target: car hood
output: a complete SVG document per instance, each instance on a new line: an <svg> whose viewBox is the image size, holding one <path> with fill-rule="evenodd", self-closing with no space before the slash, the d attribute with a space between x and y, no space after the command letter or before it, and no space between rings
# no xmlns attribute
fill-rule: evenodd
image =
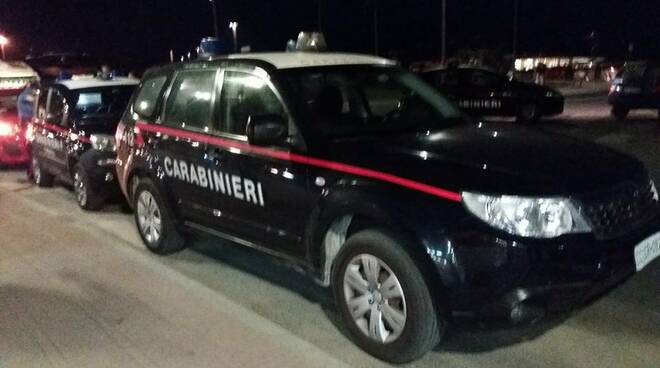
<svg viewBox="0 0 660 368"><path fill-rule="evenodd" d="M638 160L600 145L555 134L545 133L513 126L479 124L463 125L443 130L429 131L393 137L355 139L336 142L332 147L334 159L346 162L354 162L361 166L455 191L472 191L484 193L523 195L572 196L605 189L627 181L641 182L648 179L645 168Z"/></svg>

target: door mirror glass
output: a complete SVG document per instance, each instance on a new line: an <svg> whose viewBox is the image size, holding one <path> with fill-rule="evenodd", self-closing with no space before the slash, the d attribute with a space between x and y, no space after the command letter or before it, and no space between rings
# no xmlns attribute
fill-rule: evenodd
<svg viewBox="0 0 660 368"><path fill-rule="evenodd" d="M249 144L260 146L267 146L282 145L286 143L288 132L288 127L286 121L281 117L283 116L272 114L274 115L264 115L250 116L248 120L246 132Z"/></svg>

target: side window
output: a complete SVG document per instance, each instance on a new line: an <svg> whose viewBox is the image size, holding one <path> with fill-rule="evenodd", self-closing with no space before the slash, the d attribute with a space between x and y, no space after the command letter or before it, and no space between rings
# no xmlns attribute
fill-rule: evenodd
<svg viewBox="0 0 660 368"><path fill-rule="evenodd" d="M155 110L158 99L167 80L167 76L163 76L145 80L142 84L142 86L135 100L133 107L134 112L144 118L151 118Z"/></svg>
<svg viewBox="0 0 660 368"><path fill-rule="evenodd" d="M447 70L436 74L436 78L435 79L436 85L443 87L457 87L459 84L459 70Z"/></svg>
<svg viewBox="0 0 660 368"><path fill-rule="evenodd" d="M209 124L211 111L213 90L214 91L216 70L204 70L202 71L184 71L177 74L172 86L165 109L164 124L175 127L184 128L193 128L207 131Z"/></svg>
<svg viewBox="0 0 660 368"><path fill-rule="evenodd" d="M227 71L224 76L218 114L218 119L221 126L220 130L223 132L242 136L246 135L246 128L248 120L250 116L265 115L280 115L286 119L285 109L273 91L263 79L255 75L245 72Z"/></svg>
<svg viewBox="0 0 660 368"><path fill-rule="evenodd" d="M39 89L37 105L36 106L36 115L37 119L42 120L46 120L47 110L48 90L46 89Z"/></svg>
<svg viewBox="0 0 660 368"><path fill-rule="evenodd" d="M498 85L499 77L495 74L478 70L476 70L471 73L470 78L470 84L474 86L481 87L494 87Z"/></svg>
<svg viewBox="0 0 660 368"><path fill-rule="evenodd" d="M63 124L64 110L65 104L64 97L59 90L52 88L50 90L50 95L48 99L47 115L46 119L47 123L59 125Z"/></svg>

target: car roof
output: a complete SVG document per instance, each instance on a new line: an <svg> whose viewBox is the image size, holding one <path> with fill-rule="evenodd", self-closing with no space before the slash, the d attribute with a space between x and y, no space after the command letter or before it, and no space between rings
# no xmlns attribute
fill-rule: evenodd
<svg viewBox="0 0 660 368"><path fill-rule="evenodd" d="M219 59L242 60L254 60L267 63L278 69L291 69L308 67L327 66L356 65L396 65L396 62L388 59L375 56L349 53L304 52L267 52L265 53L252 53L232 54L216 58Z"/></svg>
<svg viewBox="0 0 660 368"><path fill-rule="evenodd" d="M106 87L121 86L134 86L139 84L139 80L132 78L115 78L108 80L98 78L90 77L88 78L84 78L68 80L58 81L54 84L58 85L62 85L70 90L74 90L90 88Z"/></svg>
<svg viewBox="0 0 660 368"><path fill-rule="evenodd" d="M473 65L458 65L460 66L450 67L442 66L434 67L427 69L423 70L423 73L430 72L448 71L455 70L476 70L495 73L495 71L491 68L485 66Z"/></svg>

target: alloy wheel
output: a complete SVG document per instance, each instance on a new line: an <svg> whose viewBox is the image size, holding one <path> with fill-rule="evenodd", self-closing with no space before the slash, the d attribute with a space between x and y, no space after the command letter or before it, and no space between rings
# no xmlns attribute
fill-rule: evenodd
<svg viewBox="0 0 660 368"><path fill-rule="evenodd" d="M149 244L156 244L160 239L162 231L162 219L161 212L153 195L148 191L144 191L139 194L136 209L139 227L142 234Z"/></svg>
<svg viewBox="0 0 660 368"><path fill-rule="evenodd" d="M362 333L378 343L391 343L400 337L406 325L407 315L406 302L402 287L397 277L387 264L377 257L367 254L362 254L353 258L345 269L343 281L343 286L346 303L355 323Z"/></svg>
<svg viewBox="0 0 660 368"><path fill-rule="evenodd" d="M82 177L82 175L77 171L74 175L74 189L78 203L84 207L87 203L87 188L85 182Z"/></svg>
<svg viewBox="0 0 660 368"><path fill-rule="evenodd" d="M37 158L33 156L31 163L32 169L32 173L34 181L37 184L41 182L42 175L40 166Z"/></svg>

